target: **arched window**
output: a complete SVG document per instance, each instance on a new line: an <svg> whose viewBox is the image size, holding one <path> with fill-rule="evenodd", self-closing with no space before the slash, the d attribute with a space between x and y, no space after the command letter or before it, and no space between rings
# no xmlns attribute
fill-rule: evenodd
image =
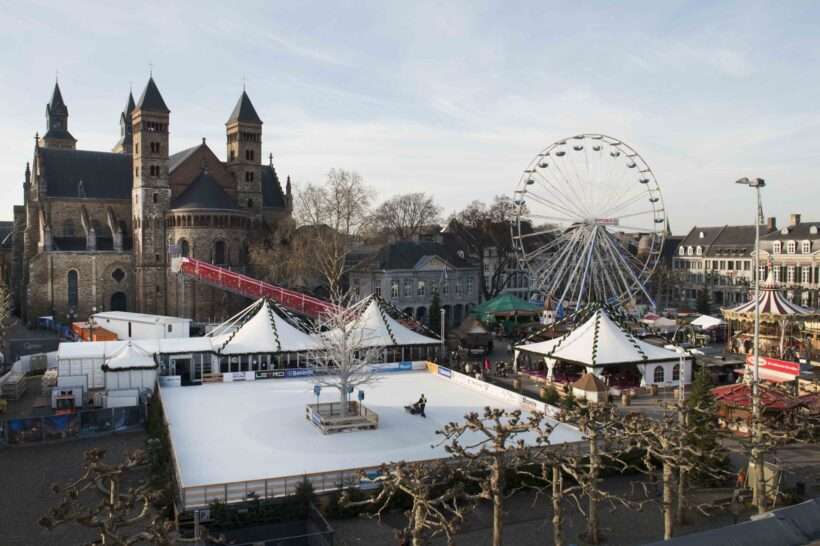
<svg viewBox="0 0 820 546"><path fill-rule="evenodd" d="M663 366L660 365L655 367L653 375L653 382L657 384L658 383L663 383L665 380L665 372Z"/></svg>
<svg viewBox="0 0 820 546"><path fill-rule="evenodd" d="M183 239L181 239L178 244L180 251L180 255L183 257L189 257L190 253L190 246L187 240Z"/></svg>
<svg viewBox="0 0 820 546"><path fill-rule="evenodd" d="M672 380L675 381L679 381L680 379L680 365L676 363L673 367L672 372Z"/></svg>
<svg viewBox="0 0 820 546"><path fill-rule="evenodd" d="M214 256L213 263L218 265L222 265L226 264L226 246L224 241L216 241L214 244Z"/></svg>
<svg viewBox="0 0 820 546"><path fill-rule="evenodd" d="M67 275L67 303L69 307L77 307L78 303L78 274L76 270L70 270Z"/></svg>

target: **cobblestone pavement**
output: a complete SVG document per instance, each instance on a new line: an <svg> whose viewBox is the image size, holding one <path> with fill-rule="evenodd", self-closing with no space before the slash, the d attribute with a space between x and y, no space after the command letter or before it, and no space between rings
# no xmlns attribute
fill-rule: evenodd
<svg viewBox="0 0 820 546"><path fill-rule="evenodd" d="M541 499L536 502L533 494L520 494L507 501L503 544L511 546L548 546L553 544L551 520L552 514L548 499ZM639 512L619 508L613 511L607 507L600 510L602 535L607 546L627 546L644 544L662 539L663 533L662 515L656 503L652 503ZM381 521L366 519L334 520L330 523L337 531L335 546L380 545L396 545L395 530L405 525L400 513L390 513ZM474 512L456 539L456 545L479 546L489 546L491 542L491 510L483 506ZM583 531L584 520L573 503L568 498L564 504L565 515L564 536L566 544L585 544L579 536ZM691 522L675 534L685 534L734 523L735 518L730 512L723 512L708 518L698 514L690 514ZM607 481L610 491L628 491L630 479L625 478L614 478ZM440 546L445 544L445 540L438 540L433 544Z"/></svg>
<svg viewBox="0 0 820 546"><path fill-rule="evenodd" d="M93 447L107 449L106 459L113 462L121 459L126 451L144 446L145 433L140 431L110 436L34 446L0 449L0 543L4 546L68 546L88 543L95 538L93 534L78 526L69 526L49 531L38 526L37 521L59 499L50 492L49 486L55 482L63 482L79 477L84 451Z"/></svg>

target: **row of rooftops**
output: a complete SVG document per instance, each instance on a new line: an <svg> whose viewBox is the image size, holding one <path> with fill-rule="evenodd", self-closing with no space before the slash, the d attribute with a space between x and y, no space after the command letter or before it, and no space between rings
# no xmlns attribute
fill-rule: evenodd
<svg viewBox="0 0 820 546"><path fill-rule="evenodd" d="M722 226L694 226L679 244L677 255L683 256L718 257L750 257L754 248L755 236L755 225L740 225L736 226L724 225ZM760 226L760 238L763 246L768 242L792 240L796 241L813 240L820 240L820 222L801 222L801 214L790 214L788 225L778 229L776 219L772 217L768 218L766 224ZM698 247L702 248L700 255L695 251ZM687 251L690 247L694 250L691 254ZM679 251L685 249L683 253Z"/></svg>

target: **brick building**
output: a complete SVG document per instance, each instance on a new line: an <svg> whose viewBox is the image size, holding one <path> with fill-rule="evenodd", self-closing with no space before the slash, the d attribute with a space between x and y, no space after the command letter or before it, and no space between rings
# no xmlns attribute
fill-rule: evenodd
<svg viewBox="0 0 820 546"><path fill-rule="evenodd" d="M122 310L183 316L199 320L219 319L242 302L223 292L176 276L169 270L172 252L243 270L248 266L247 238L251 232L291 216L292 204L290 181L284 192L272 162L262 164L262 122L244 89L226 124L227 158L221 161L205 142L171 154L170 149L170 111L152 77L136 103L130 94L120 118L120 139L110 152L77 149L77 141L68 130L68 110L57 83L46 109L47 132L35 139L32 164L25 167L24 206L15 206L10 279L22 315L29 321L40 315L54 315L57 320L87 317L94 310Z"/></svg>

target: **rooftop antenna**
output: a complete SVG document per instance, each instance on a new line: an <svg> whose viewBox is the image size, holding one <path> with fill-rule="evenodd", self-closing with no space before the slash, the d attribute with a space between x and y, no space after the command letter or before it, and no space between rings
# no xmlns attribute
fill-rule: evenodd
<svg viewBox="0 0 820 546"><path fill-rule="evenodd" d="M152 78L153 66L153 64L150 60L149 62L149 78Z"/></svg>
<svg viewBox="0 0 820 546"><path fill-rule="evenodd" d="M243 75L242 79L243 91L244 93L246 90L246 79L244 75Z"/></svg>

